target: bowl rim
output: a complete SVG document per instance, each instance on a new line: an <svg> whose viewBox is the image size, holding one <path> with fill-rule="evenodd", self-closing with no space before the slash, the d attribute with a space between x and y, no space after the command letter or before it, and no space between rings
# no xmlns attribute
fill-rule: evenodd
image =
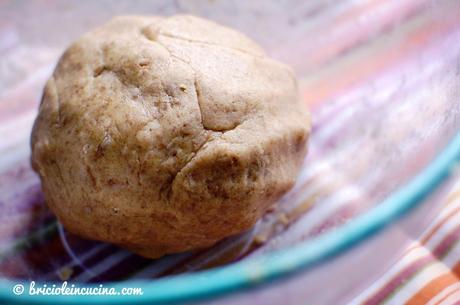
<svg viewBox="0 0 460 305"><path fill-rule="evenodd" d="M95 304L107 303L118 304L124 304L131 302L154 304L161 304L174 302L195 301L261 285L306 270L350 249L361 242L369 238L395 221L420 204L460 167L460 131L450 141L443 151L438 154L435 159L408 183L397 190L375 207L340 227L313 239L301 242L289 248L278 250L252 258L233 263L229 265L192 273L152 280L130 280L119 282L104 282L104 286L119 289L126 287L137 287L142 288L144 294L136 296L104 296L90 295L86 296L44 295L37 296L26 293L20 296L13 295L12 288L17 284L21 284L28 288L29 282L0 279L0 299L12 303L43 304L79 304L87 302ZM99 284L78 284L79 287L97 287Z"/></svg>

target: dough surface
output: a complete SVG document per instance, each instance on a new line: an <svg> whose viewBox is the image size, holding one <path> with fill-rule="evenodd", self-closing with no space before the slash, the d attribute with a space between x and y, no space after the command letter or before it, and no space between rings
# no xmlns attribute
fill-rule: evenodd
<svg viewBox="0 0 460 305"><path fill-rule="evenodd" d="M66 50L46 86L32 134L32 164L40 177L47 204L68 231L86 238L114 243L147 257L156 258L166 254L207 247L224 238L249 229L279 197L292 187L306 153L311 120L299 98L295 76L290 68L269 58L260 47L240 33L212 22L196 17L179 15L167 18L134 16L118 17L84 35Z"/></svg>

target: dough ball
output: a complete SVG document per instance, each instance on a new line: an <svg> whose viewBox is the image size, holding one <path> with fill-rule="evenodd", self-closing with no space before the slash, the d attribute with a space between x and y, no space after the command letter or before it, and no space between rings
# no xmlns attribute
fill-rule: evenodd
<svg viewBox="0 0 460 305"><path fill-rule="evenodd" d="M147 257L155 258L166 254L207 247L226 237L248 230L280 196L292 187L306 152L311 121L299 98L295 76L290 68L269 58L260 47L240 33L212 22L191 16L155 17L128 16L116 18L84 35L66 50L46 86L32 134L32 162L41 179L47 204L67 230L82 237L113 243Z"/></svg>

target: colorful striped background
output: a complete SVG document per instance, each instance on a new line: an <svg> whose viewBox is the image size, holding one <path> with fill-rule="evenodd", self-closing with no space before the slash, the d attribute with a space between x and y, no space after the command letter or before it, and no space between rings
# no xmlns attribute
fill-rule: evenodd
<svg viewBox="0 0 460 305"><path fill-rule="evenodd" d="M285 248L333 229L373 207L416 174L441 150L460 126L460 2L412 0L314 1L175 1L136 2L130 1L0 1L0 276L13 279L95 282L141 278L150 279L201 270ZM294 189L281 199L277 208L269 213L249 232L223 241L211 249L169 256L152 262L111 245L83 240L67 233L46 209L37 176L30 170L29 134L45 80L51 73L60 54L69 42L87 29L101 23L112 15L131 13L168 14L184 12L205 16L240 29L264 46L271 55L291 65L298 73L302 96L312 110L314 124L309 153ZM422 208L403 223L387 230L384 234L341 257L305 274L259 290L238 294L215 303L306 304L455 304L460 301L460 214L460 184L456 186L449 197L445 197L449 183Z"/></svg>

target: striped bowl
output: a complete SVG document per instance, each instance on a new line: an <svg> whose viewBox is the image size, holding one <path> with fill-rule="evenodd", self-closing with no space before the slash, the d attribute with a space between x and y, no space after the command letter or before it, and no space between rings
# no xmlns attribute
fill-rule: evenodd
<svg viewBox="0 0 460 305"><path fill-rule="evenodd" d="M361 285L390 265L405 242L396 226L416 234L440 207L439 198L445 194L457 174L456 165L460 157L460 46L460 5L459 1L389 0L336 1L247 2L204 2L120 1L112 2L46 1L22 2L6 0L0 2L0 168L0 302L36 304L127 303L167 303L193 300L211 304L219 297L219 304L256 303L277 305L288 292L294 301L308 299L310 304L338 304L352 295ZM274 57L291 65L298 75L301 92L313 115L313 129L309 152L294 188L248 232L225 240L209 249L172 255L156 260L148 260L111 245L81 239L67 232L46 208L37 177L30 168L29 135L44 83L64 48L84 31L117 14L170 14L178 12L200 15L241 30L258 42ZM78 296L14 294L13 286L29 287L32 280L38 285L60 285L63 281L83 287L141 287L144 294L137 296ZM416 206L421 206L402 220L397 220ZM320 294L332 281L335 288ZM360 242L380 231L378 235L364 243ZM238 291L231 298L220 295Z"/></svg>

